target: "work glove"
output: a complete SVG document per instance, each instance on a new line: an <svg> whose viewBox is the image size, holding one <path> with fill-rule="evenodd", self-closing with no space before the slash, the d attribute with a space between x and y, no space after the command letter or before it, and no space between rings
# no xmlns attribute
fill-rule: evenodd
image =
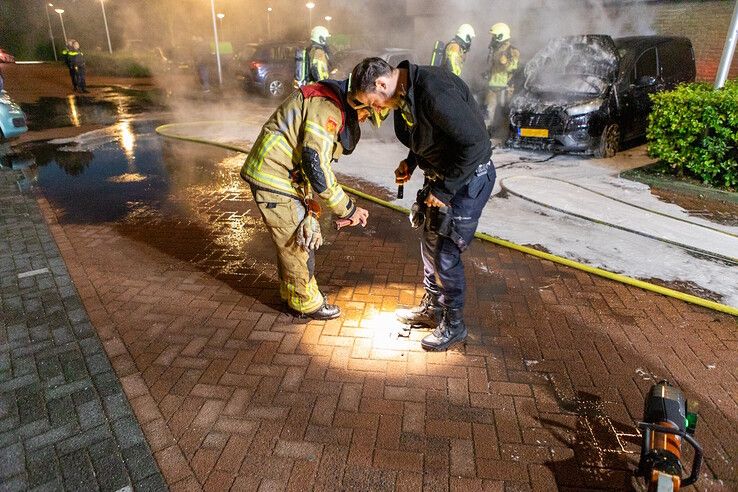
<svg viewBox="0 0 738 492"><path fill-rule="evenodd" d="M297 228L297 236L296 240L298 245L299 246L306 251L317 250L323 243L323 239L319 223L316 217L312 214L307 214Z"/></svg>

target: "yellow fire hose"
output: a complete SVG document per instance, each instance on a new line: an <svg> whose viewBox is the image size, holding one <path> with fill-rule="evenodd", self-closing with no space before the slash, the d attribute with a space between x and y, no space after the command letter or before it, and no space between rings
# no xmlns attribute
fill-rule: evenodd
<svg viewBox="0 0 738 492"><path fill-rule="evenodd" d="M730 306L689 294L591 266L562 257L544 252L495 237L478 231L474 236L481 240L495 244L556 263L580 270L598 276L653 292L720 312L726 313L738 317L738 308ZM165 137L202 144L211 145L225 149L248 154L249 150L235 145L227 144L189 136L179 135L170 131L173 127L190 126L201 126L210 122L190 122L186 123L166 124L156 128L156 132ZM343 189L352 194L377 204L405 214L409 214L409 210L405 208L344 185L342 185ZM223 124L223 120L216 123Z"/></svg>

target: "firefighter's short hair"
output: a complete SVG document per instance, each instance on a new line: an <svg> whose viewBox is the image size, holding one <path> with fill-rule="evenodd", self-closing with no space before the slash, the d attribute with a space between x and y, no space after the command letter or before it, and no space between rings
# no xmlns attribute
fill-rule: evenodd
<svg viewBox="0 0 738 492"><path fill-rule="evenodd" d="M374 92L376 88L375 83L379 77L386 76L392 73L393 67L383 59L378 57L370 57L363 60L353 68L351 79L351 92L355 94L359 92L367 93Z"/></svg>

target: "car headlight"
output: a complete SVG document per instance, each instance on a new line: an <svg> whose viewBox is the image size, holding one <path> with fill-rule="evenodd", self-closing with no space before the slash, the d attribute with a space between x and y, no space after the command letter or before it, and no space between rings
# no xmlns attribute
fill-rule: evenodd
<svg viewBox="0 0 738 492"><path fill-rule="evenodd" d="M567 108L566 111L569 116L577 116L593 112L597 110L601 107L603 103L603 99L597 99L592 101L579 105Z"/></svg>

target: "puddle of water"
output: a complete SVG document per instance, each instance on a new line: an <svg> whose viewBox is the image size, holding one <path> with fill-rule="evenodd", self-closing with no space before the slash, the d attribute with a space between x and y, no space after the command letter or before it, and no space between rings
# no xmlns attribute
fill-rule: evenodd
<svg viewBox="0 0 738 492"><path fill-rule="evenodd" d="M29 130L34 131L56 128L69 127L78 127L84 125L111 125L118 121L146 112L164 108L163 97L158 90L135 90L120 88L108 88L94 97L71 95L64 98L50 97L43 97L34 103L20 104L27 116Z"/></svg>
<svg viewBox="0 0 738 492"><path fill-rule="evenodd" d="M238 172L243 161L242 155L209 146L165 139L153 132L159 122L141 120L119 122L107 128L87 133L73 139L60 139L52 142L26 144L21 151L6 155L0 161L5 168L21 169L32 174L40 192L48 200L61 224L109 224L123 235L150 245L171 256L192 264L214 276L239 288L259 284L264 291L262 302L273 300L279 304L271 245L252 244L258 232L264 234L261 218L249 208L250 195Z"/></svg>
<svg viewBox="0 0 738 492"><path fill-rule="evenodd" d="M136 208L155 209L169 208L174 212L181 211L182 206L173 199L185 189L200 186L217 186L218 180L214 176L220 162L228 154L215 148L164 140L153 132L158 123L151 121L122 121L108 128L86 134L76 139L63 140L61 144L45 143L31 143L21 147L21 151L3 155L0 160L3 167L19 169L32 176L43 194L55 209L61 223L90 223L115 222L137 213Z"/></svg>

